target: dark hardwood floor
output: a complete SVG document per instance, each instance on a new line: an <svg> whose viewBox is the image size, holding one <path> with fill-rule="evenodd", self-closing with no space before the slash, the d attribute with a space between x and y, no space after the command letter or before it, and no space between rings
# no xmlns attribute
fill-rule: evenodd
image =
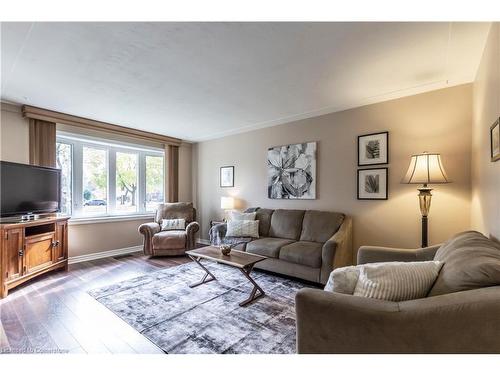
<svg viewBox="0 0 500 375"><path fill-rule="evenodd" d="M186 257L150 258L138 253L129 255L84 262L70 265L68 272L60 271L49 273L11 291L7 298L0 300L0 353L148 353L163 353L160 349L109 310L87 294L88 290L115 283L164 268L178 265L191 261Z"/></svg>

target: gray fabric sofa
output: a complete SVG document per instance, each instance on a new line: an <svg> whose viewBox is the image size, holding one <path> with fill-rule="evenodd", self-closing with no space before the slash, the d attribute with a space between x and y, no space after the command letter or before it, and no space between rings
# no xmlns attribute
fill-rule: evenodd
<svg viewBox="0 0 500 375"><path fill-rule="evenodd" d="M500 353L500 245L477 232L458 233L443 245L414 250L362 246L358 252L358 264L385 261L410 261L439 260L444 263L436 281L426 298L399 302L386 301L305 288L296 294L297 353Z"/></svg>
<svg viewBox="0 0 500 375"><path fill-rule="evenodd" d="M256 211L256 220L259 220L259 238L229 238L225 236L226 230L226 224L220 224L212 228L210 234L212 245L218 245L222 243L236 244L233 248L268 257L269 258L256 264L256 268L295 277L313 282L325 284L331 271L335 268L352 264L353 260L352 245L352 222L350 218L341 213L311 210L300 210L255 208L247 210L246 212Z"/></svg>

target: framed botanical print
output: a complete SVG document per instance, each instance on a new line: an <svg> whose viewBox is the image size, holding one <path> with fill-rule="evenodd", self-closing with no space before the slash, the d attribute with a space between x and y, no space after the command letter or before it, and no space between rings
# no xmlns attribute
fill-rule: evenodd
<svg viewBox="0 0 500 375"><path fill-rule="evenodd" d="M222 166L224 167L220 167L220 187L234 187L234 166Z"/></svg>
<svg viewBox="0 0 500 375"><path fill-rule="evenodd" d="M389 164L389 134L386 130L385 132L375 133L358 136L358 166Z"/></svg>
<svg viewBox="0 0 500 375"><path fill-rule="evenodd" d="M496 120L496 122L491 126L490 131L490 149L491 161L494 162L500 160L500 118Z"/></svg>
<svg viewBox="0 0 500 375"><path fill-rule="evenodd" d="M357 200L388 200L388 168L371 168L369 169L359 169L357 179Z"/></svg>

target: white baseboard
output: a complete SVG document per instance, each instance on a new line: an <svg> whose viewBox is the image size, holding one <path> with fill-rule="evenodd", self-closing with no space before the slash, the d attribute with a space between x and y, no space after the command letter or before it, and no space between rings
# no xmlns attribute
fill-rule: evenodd
<svg viewBox="0 0 500 375"><path fill-rule="evenodd" d="M124 255L137 252L141 252L143 248L141 244L140 246L136 246L118 249L88 254L77 256L73 256L68 258L68 263L71 264L99 259L116 256L120 255Z"/></svg>
<svg viewBox="0 0 500 375"><path fill-rule="evenodd" d="M110 257L129 254L143 251L143 245L139 245L137 246L130 247L118 249L88 254L77 256L73 256L68 258L68 264L72 264L77 263ZM209 240L203 239L198 239L197 242L202 244L209 245L211 244Z"/></svg>

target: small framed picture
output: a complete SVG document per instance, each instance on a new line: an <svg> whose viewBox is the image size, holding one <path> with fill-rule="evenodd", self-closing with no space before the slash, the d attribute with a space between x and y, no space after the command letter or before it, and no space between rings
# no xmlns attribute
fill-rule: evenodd
<svg viewBox="0 0 500 375"><path fill-rule="evenodd" d="M388 168L371 168L369 169L359 169L357 179L357 200L388 200Z"/></svg>
<svg viewBox="0 0 500 375"><path fill-rule="evenodd" d="M491 126L490 131L490 141L491 149L490 153L491 157L491 161L494 162L500 160L500 118L496 120L496 122Z"/></svg>
<svg viewBox="0 0 500 375"><path fill-rule="evenodd" d="M234 187L234 166L222 166L224 167L220 167L220 187Z"/></svg>
<svg viewBox="0 0 500 375"><path fill-rule="evenodd" d="M389 164L389 133L386 131L384 132L369 134L358 136L358 166Z"/></svg>

